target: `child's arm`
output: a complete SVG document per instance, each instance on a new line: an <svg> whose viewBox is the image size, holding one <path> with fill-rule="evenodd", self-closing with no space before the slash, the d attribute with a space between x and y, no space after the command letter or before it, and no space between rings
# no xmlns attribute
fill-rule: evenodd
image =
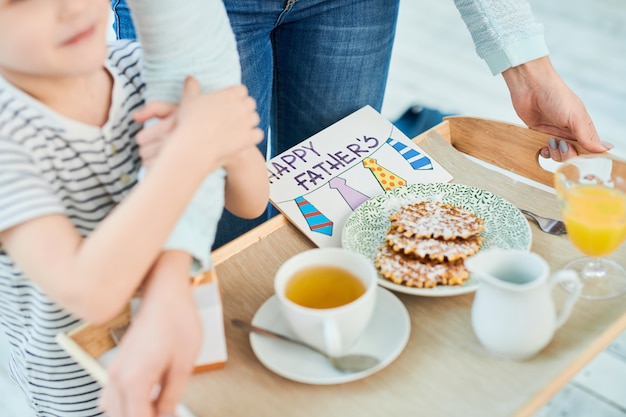
<svg viewBox="0 0 626 417"><path fill-rule="evenodd" d="M116 410L122 407L129 413L111 414L141 416L133 410L143 411L155 407L158 415L172 414L191 369L180 364L188 364L190 348L199 344L196 334L183 332L167 325L179 323L190 330L187 308L167 308L168 317L163 317L163 305L172 304L167 297L176 297L177 292L158 291L187 282L188 271L180 260L193 256L193 275L210 267L210 252L224 204L224 171L220 170L208 176L197 191L164 246L165 251L155 264L151 274L163 277L159 286L156 281L147 281L140 308L116 357L116 362L109 367L110 382L103 393L101 404L105 410ZM158 115L148 113L155 99L172 103L178 102L180 86L186 75L192 74L199 80L203 90L208 91L240 83L239 59L234 38L221 0L189 0L183 5L167 0L130 0L130 4L144 54L143 80L146 85L147 117L140 121L145 122ZM137 139L145 166L151 165L149 159L159 152L164 132L161 128L169 126L167 122L146 127ZM150 147L141 140L150 129L155 129L159 140L151 155ZM162 390L153 402L145 400L154 384L160 384ZM144 348L146 334L152 342L152 348L148 352ZM258 152L255 146L242 153ZM176 109L172 104L167 112ZM168 279L179 283L167 283Z"/></svg>
<svg viewBox="0 0 626 417"><path fill-rule="evenodd" d="M254 103L243 87L235 87L209 95L199 95L197 82L190 80L186 85L186 93L176 113L174 128L144 180L104 219L88 238L83 238L65 215L47 215L20 223L3 231L0 236L3 247L24 273L35 282L53 299L73 313L92 322L103 322L115 316L132 296L154 262L171 230L204 177L213 170L225 164L231 156L257 144L262 138Z"/></svg>
<svg viewBox="0 0 626 417"><path fill-rule="evenodd" d="M163 253L155 263L146 280L140 308L129 329L124 336L115 357L107 368L109 380L101 395L100 406L111 416L131 416L174 415L174 411L183 389L197 357L202 337L202 328L188 277L190 258L188 254L180 251L168 251ZM161 389L156 404L151 401L155 384L160 385Z"/></svg>
<svg viewBox="0 0 626 417"><path fill-rule="evenodd" d="M233 214L243 218L254 218L259 216L267 207L269 192L269 183L264 159L258 148L248 148L247 150L232 157L225 166L226 176L225 207ZM136 137L140 146L144 165L149 167L153 162L162 144L167 122L159 125L147 127ZM160 110L151 110L150 105L136 113L135 117L138 122L143 122L157 114L164 115L175 110L175 106L163 103L159 103L151 106ZM195 198L190 206L201 203L202 198ZM205 201L210 201L211 194L205 193Z"/></svg>
<svg viewBox="0 0 626 417"><path fill-rule="evenodd" d="M267 171L264 159L258 148L249 148L248 150L239 154L232 158L226 166L226 180L225 207L234 215L244 218L255 218L261 215L267 207L269 196L269 183L267 175Z"/></svg>

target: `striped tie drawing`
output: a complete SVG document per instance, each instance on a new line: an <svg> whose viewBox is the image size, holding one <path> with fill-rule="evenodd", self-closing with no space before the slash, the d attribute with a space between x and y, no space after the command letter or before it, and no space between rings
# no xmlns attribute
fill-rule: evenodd
<svg viewBox="0 0 626 417"><path fill-rule="evenodd" d="M329 182L329 187L337 190L351 208L353 211L364 202L370 198L368 196L353 188L347 185L346 179L339 177L334 177Z"/></svg>
<svg viewBox="0 0 626 417"><path fill-rule="evenodd" d="M413 168L415 170L432 170L433 168L432 164L430 159L418 151L390 137L387 139L386 143L393 147Z"/></svg>
<svg viewBox="0 0 626 417"><path fill-rule="evenodd" d="M331 221L308 201L304 197L300 196L294 200L307 223L311 231L331 236L333 232L333 222Z"/></svg>
<svg viewBox="0 0 626 417"><path fill-rule="evenodd" d="M376 159L370 158L364 158L363 163L364 167L370 169L381 186L386 192L392 189L406 185L406 181L391 172L377 163Z"/></svg>

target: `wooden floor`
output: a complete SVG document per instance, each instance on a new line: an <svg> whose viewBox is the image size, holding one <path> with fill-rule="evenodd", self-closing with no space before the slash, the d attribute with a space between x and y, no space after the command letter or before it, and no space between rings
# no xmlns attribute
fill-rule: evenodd
<svg viewBox="0 0 626 417"><path fill-rule="evenodd" d="M520 123L511 106L505 85L501 77L493 77L484 63L476 56L471 39L451 0L401 0L401 11L383 113L392 121L405 111L408 106L417 104L435 108L446 112L484 117ZM626 157L626 38L626 2L622 0L530 0L536 16L544 25L553 63L566 82L584 101L602 138L616 145L615 153ZM622 334L606 351L601 354L546 406L538 413L536 417L626 417L626 334ZM27 417L31 415L23 402L22 395L7 376L5 340L0 340L0 417Z"/></svg>

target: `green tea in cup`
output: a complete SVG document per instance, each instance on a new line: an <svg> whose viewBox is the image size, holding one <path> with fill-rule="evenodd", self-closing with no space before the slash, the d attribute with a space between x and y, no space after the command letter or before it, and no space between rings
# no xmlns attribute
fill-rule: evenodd
<svg viewBox="0 0 626 417"><path fill-rule="evenodd" d="M360 279L352 273L343 268L331 265L320 265L306 268L297 272L288 281L285 288L285 296L291 301L297 304L305 307L321 309L338 307L349 303L357 299L365 293L366 287Z"/></svg>

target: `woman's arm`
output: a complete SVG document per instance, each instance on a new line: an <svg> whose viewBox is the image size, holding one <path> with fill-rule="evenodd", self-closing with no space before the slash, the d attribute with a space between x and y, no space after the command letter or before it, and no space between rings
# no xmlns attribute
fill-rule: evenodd
<svg viewBox="0 0 626 417"><path fill-rule="evenodd" d="M454 0L472 36L478 55L485 60L494 75L502 73L511 96L513 107L520 118L530 128L565 138L577 140L584 149L593 152L602 152L611 148L601 142L591 118L582 102L560 77L553 67L548 56L549 52L544 37L543 26L536 21L528 2L521 0ZM564 141L555 148L546 147L541 150L542 156L560 161L576 155L576 151Z"/></svg>
<svg viewBox="0 0 626 417"><path fill-rule="evenodd" d="M507 69L541 57L549 54L544 38L543 26L536 21L528 2L523 0L455 0L456 5L471 35L475 45L477 54L486 62L494 75L498 74Z"/></svg>

